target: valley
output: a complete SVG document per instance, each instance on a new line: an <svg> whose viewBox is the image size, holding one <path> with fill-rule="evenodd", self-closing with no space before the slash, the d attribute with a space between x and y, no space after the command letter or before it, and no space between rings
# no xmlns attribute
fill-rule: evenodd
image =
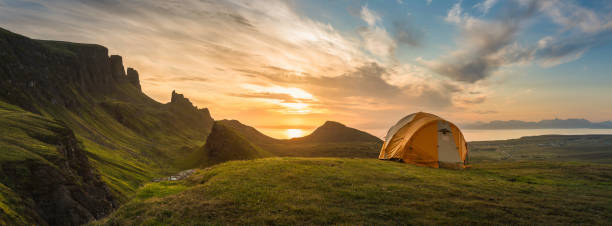
<svg viewBox="0 0 612 226"><path fill-rule="evenodd" d="M540 136L501 141L469 142L471 168L466 170L436 169L377 159L383 142L375 136L334 121L327 121L307 136L289 139L274 139L237 120L214 120L211 115L212 109L198 107L182 94L172 90L169 103L157 102L142 92L137 69L123 66L122 56L110 55L107 48L99 45L36 40L0 28L0 225L141 225L250 224L343 224L358 225L391 224L605 224L611 221L612 136L601 135L567 136ZM179 171L186 175L172 179Z"/></svg>

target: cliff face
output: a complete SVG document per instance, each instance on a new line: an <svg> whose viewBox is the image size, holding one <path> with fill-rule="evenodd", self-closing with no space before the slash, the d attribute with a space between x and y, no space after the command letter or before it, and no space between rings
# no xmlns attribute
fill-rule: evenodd
<svg viewBox="0 0 612 226"><path fill-rule="evenodd" d="M127 78L130 83L141 91L141 87L139 78L139 74L138 73L135 69L131 68L127 68Z"/></svg>
<svg viewBox="0 0 612 226"><path fill-rule="evenodd" d="M3 104L0 108L0 123L3 127L0 132L0 184L21 197L17 198L28 202L26 217L32 222L6 222L13 224L33 223L38 224L63 225L79 225L106 215L118 206L118 202L107 185L102 181L98 172L90 163L82 146L75 136L72 130L61 123L17 109L16 107L10 108ZM17 209L21 206L16 205Z"/></svg>
<svg viewBox="0 0 612 226"><path fill-rule="evenodd" d="M81 106L95 98L114 93L118 83L130 83L124 71L121 56L108 56L108 51L105 47L97 45L34 40L3 30L0 33L0 77L0 98L33 112L40 112L45 106L60 106L72 109Z"/></svg>
<svg viewBox="0 0 612 226"><path fill-rule="evenodd" d="M195 108L188 99L176 93L175 101L166 104L158 103L141 92L139 72L132 68L124 69L122 56L109 56L107 48L97 45L35 40L0 29L0 191L0 215L6 214L7 219L30 219L23 221L7 221L13 224L25 224L78 225L106 215L122 201L126 200L143 183L155 177L185 168L184 159L201 147L212 128L213 121L207 108ZM4 206L4 200L17 200ZM18 197L4 197L15 193ZM5 221L2 215L0 224Z"/></svg>

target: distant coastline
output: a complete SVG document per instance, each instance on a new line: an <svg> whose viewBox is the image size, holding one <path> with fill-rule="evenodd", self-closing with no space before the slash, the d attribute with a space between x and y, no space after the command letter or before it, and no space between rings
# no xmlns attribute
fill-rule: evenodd
<svg viewBox="0 0 612 226"><path fill-rule="evenodd" d="M462 125L462 129L481 130L496 130L519 129L612 129L612 121L596 122L592 122L588 120L584 119L554 119L550 120L543 120L536 122L529 122L517 120L501 121L497 120L486 123L487 122L479 122L467 124Z"/></svg>

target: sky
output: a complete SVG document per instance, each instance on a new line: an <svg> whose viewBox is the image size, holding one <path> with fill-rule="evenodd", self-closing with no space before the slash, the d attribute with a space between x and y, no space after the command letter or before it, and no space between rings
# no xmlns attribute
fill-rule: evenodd
<svg viewBox="0 0 612 226"><path fill-rule="evenodd" d="M111 54L121 55L125 66L139 70L143 92L161 102L168 102L173 89L186 95L197 107L208 107L214 119L236 119L274 137L283 138L304 135L328 120L337 121L382 137L391 126L405 115L420 111L433 113L460 125L477 121L506 120L534 121L556 118L583 118L593 121L612 120L612 2L604 0L583 1L539 0L478 0L474 1L410 0L365 1L355 0L210 0L178 0L158 1L136 0L0 0L0 27L34 38L106 45Z"/></svg>

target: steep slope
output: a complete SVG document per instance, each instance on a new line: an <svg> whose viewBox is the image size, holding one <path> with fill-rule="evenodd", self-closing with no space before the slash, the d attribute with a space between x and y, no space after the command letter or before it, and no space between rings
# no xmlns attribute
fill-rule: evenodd
<svg viewBox="0 0 612 226"><path fill-rule="evenodd" d="M195 162L196 166L204 167L232 160L244 160L268 157L272 155L263 150L255 144L246 139L230 127L227 126L223 123L216 122L213 127L211 133L207 139L206 145L200 149L198 156L193 157L198 161Z"/></svg>
<svg viewBox="0 0 612 226"><path fill-rule="evenodd" d="M0 200L15 200L0 206L0 215L6 215L6 219L0 218L6 224L39 224L62 225L79 225L103 216L111 212L118 204L110 189L100 178L99 174L91 165L82 146L74 135L73 131L61 123L41 116L24 111L15 106L0 102L0 158L0 190Z"/></svg>
<svg viewBox="0 0 612 226"><path fill-rule="evenodd" d="M609 191L612 166L578 163L535 162L480 164L469 170L435 169L374 159L308 158L268 158L248 161L233 161L202 170L184 181L153 183L139 193L139 198L128 203L99 224L108 225L272 225L449 225L608 225L612 216L609 204L612 197Z"/></svg>
<svg viewBox="0 0 612 226"><path fill-rule="evenodd" d="M316 129L310 134L304 137L291 139L291 141L300 143L301 142L319 142L323 143L332 142L383 142L378 138L365 132L352 128L346 126L340 123L331 121L327 121L321 126Z"/></svg>
<svg viewBox="0 0 612 226"><path fill-rule="evenodd" d="M36 116L16 116L0 122L0 128L14 129L13 121L19 120L26 125L33 125L36 129L42 120L58 123L75 138L70 145L75 145L85 159L99 173L101 181L108 185L111 195L119 202L126 201L140 185L154 178L190 167L187 157L198 151L204 144L214 122L208 110L196 108L184 95L173 92L171 102L166 104L158 103L141 92L138 72L132 68L125 71L121 56L109 56L107 48L97 45L35 40L0 29L0 101L3 105L10 106L23 114ZM56 224L52 219L63 219L58 224L76 224L108 212L78 207L87 201L76 200L80 205L67 205L60 208L44 207L41 205L51 202L63 203L61 195L40 203L21 190L18 183L2 183L12 191L4 194L20 194L19 199L36 206L38 216L19 216L13 219L42 219L46 222ZM78 189L66 185L73 196L84 196L73 192L82 189L84 193L98 193L95 187L79 181L96 181L79 174L74 175L67 173L70 169L62 169L66 164L42 158L32 157L49 166L60 166L58 172L45 170L60 178L58 184L77 184ZM1 179L8 181L32 181L30 190L48 186L34 174L20 174L30 160L16 164L2 164L3 172L17 172ZM50 143L45 140L25 139L21 145L36 144L51 150L68 146L68 143ZM32 151L26 148L8 148L1 150L17 155L29 155ZM0 140L1 147L12 147L16 141ZM61 211L69 211L74 218L68 217ZM99 204L99 208L107 208L106 204ZM7 209L20 209L10 205ZM92 199L106 200L97 197Z"/></svg>

